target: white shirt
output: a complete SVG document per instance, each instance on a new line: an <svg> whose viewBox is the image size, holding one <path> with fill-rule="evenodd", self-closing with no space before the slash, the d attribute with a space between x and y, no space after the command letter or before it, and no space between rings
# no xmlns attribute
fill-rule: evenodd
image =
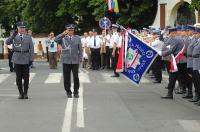
<svg viewBox="0 0 200 132"><path fill-rule="evenodd" d="M118 41L119 37L117 32L113 33L113 34L110 40L110 44L109 48L113 48L114 44L118 44Z"/></svg>
<svg viewBox="0 0 200 132"><path fill-rule="evenodd" d="M120 48L121 48L122 44L122 39L123 39L121 35L120 35L118 40L118 44L117 47Z"/></svg>
<svg viewBox="0 0 200 132"><path fill-rule="evenodd" d="M48 51L51 52L57 52L57 43L53 40L55 39L49 39L48 44Z"/></svg>
<svg viewBox="0 0 200 132"><path fill-rule="evenodd" d="M81 39L82 47L85 48L88 44L88 37L84 37Z"/></svg>
<svg viewBox="0 0 200 132"><path fill-rule="evenodd" d="M106 37L106 46L110 46L110 38L111 38L110 34L107 34Z"/></svg>
<svg viewBox="0 0 200 132"><path fill-rule="evenodd" d="M90 39L93 37L88 36L87 39L87 45L85 46L89 47L90 43Z"/></svg>
<svg viewBox="0 0 200 132"><path fill-rule="evenodd" d="M89 46L91 48L95 48L96 49L101 47L102 41L99 37L100 36L96 36L95 39L96 37L96 46L94 45L94 36L90 39Z"/></svg>

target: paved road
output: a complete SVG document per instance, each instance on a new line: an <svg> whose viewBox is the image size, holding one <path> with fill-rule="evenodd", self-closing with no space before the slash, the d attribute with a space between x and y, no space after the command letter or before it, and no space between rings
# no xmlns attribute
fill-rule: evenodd
<svg viewBox="0 0 200 132"><path fill-rule="evenodd" d="M58 70L49 70L47 62L36 62L36 69L31 69L30 92L30 100L18 100L17 98L18 94L15 83L15 74L8 71L6 60L5 62L1 62L0 79L0 132L80 132L158 132L200 132L200 108L182 99L180 95L175 95L175 100L161 100L159 97L167 92L164 88L167 84L167 76L165 73L163 84L152 84L148 76L144 78L140 87L136 87L124 78L111 78L112 72L110 71L94 71L82 69L80 71L80 79L81 83L79 99L67 99L63 89L62 68L60 64Z"/></svg>

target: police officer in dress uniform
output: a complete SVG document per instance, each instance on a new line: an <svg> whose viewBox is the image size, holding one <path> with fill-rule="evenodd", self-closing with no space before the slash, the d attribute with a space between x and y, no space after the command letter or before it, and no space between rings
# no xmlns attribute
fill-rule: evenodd
<svg viewBox="0 0 200 132"><path fill-rule="evenodd" d="M119 77L119 73L116 72L117 65L119 52L119 48L117 47L119 39L118 33L117 30L119 28L116 24L112 24L112 28L113 34L110 40L110 44L113 48L111 54L112 52L112 61L113 65L114 75L111 77Z"/></svg>
<svg viewBox="0 0 200 132"><path fill-rule="evenodd" d="M187 65L188 73L192 76L192 80L194 85L195 90L195 94L193 98L190 100L188 101L193 102L197 102L199 100L199 96L197 90L200 85L199 86L197 79L196 81L196 77L198 77L198 72L196 75L195 72L193 70L193 51L194 49L197 45L198 44L197 41L198 40L196 36L195 37L196 32L195 31L195 27L193 26L189 26L190 30L188 33L188 42L189 44L187 50Z"/></svg>
<svg viewBox="0 0 200 132"><path fill-rule="evenodd" d="M179 79L180 83L182 86L182 91L186 91L186 93L181 97L187 99L193 98L192 85L192 77L189 73L187 69L187 49L189 45L187 34L187 28L184 26L183 26L179 29L178 33L179 32L177 36L178 38L182 39L182 43L183 43L185 47L185 51L183 56L179 61L179 62L181 65L181 67L179 71Z"/></svg>
<svg viewBox="0 0 200 132"><path fill-rule="evenodd" d="M91 30L93 31L93 36L90 40L89 42L89 46L91 51L92 68L94 70L98 70L100 67L100 59L101 61L100 54L100 49L102 44L102 40L98 37L100 36L97 36L97 30L95 29Z"/></svg>
<svg viewBox="0 0 200 132"><path fill-rule="evenodd" d="M16 83L18 87L19 93L19 99L28 99L29 78L29 64L32 60L33 62L34 54L34 48L32 39L30 35L26 35L25 32L25 23L23 22L18 22L17 24L17 28L18 30L13 33L6 41L7 46L8 45L13 44L13 50L14 52L12 57L12 61L14 64L15 69L16 73ZM22 83L22 79L24 79L24 85ZM24 86L24 88L22 87Z"/></svg>
<svg viewBox="0 0 200 132"><path fill-rule="evenodd" d="M195 45L193 51L192 55L193 59L193 75L194 81L197 86L195 88L195 93L198 97L197 100L194 101L197 102L198 105L200 105L199 99L200 91L200 76L199 72L200 66L200 41L199 37L200 39L200 35L199 32L200 34L200 29L196 28L196 32L198 32L198 34L196 36L197 41L196 42L194 45Z"/></svg>
<svg viewBox="0 0 200 132"><path fill-rule="evenodd" d="M80 37L76 35L74 35L74 25L70 24L71 25L66 26L66 28L68 31L69 32L65 31L61 34L55 37L54 41L61 45L62 47L62 56L61 60L63 64L64 85L64 86L68 98L72 98L71 83L71 72L72 70L74 81L74 93L73 93L75 98L79 98L79 77L78 73L79 69L79 65L82 61L83 55L82 45Z"/></svg>
<svg viewBox="0 0 200 132"><path fill-rule="evenodd" d="M168 44L165 45L170 45L170 47L166 49L161 51L159 54L165 57L166 56L173 54L175 56L183 49L184 45L180 36L177 36L177 31L176 33L177 29L175 28L173 28L168 30L172 33L170 33L170 39L168 39L168 40L164 42ZM161 98L166 99L173 99L173 92L175 85L176 81L178 78L180 74L180 72L183 72L183 65L181 62L180 64L181 60L180 58L179 62L177 62L178 71L176 72L170 72L169 76L168 93L166 96L161 97ZM183 76L181 80L184 82L185 80L186 82L186 79L187 75L182 73ZM189 85L188 82L187 85Z"/></svg>
<svg viewBox="0 0 200 132"><path fill-rule="evenodd" d="M13 51L13 44L11 44L7 46L8 50L8 58L9 62L10 72L13 72L14 70L14 65L12 61Z"/></svg>

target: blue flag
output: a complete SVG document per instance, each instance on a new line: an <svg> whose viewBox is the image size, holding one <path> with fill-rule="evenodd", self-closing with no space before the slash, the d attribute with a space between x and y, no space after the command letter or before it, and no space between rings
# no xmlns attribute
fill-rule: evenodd
<svg viewBox="0 0 200 132"><path fill-rule="evenodd" d="M156 51L147 44L132 34L128 33L127 34L125 38L124 51L124 60L125 64L124 64L125 69L123 70L122 75L138 86L139 86L140 83L143 76L151 65L156 57L158 55Z"/></svg>

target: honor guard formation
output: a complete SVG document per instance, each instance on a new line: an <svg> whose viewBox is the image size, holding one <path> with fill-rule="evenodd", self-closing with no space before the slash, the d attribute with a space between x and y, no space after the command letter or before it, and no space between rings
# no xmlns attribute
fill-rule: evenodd
<svg viewBox="0 0 200 132"><path fill-rule="evenodd" d="M166 96L160 97L163 99L173 99L173 93L179 94L183 94L182 98L189 99L190 102L194 102L198 105L200 105L200 72L199 74L200 66L200 29L198 24L194 25L175 27L167 27L163 30L157 29L151 26L142 30L138 31L134 29L127 29L128 31L136 36L157 51L158 55L147 72L150 77L154 79L153 83L162 83L162 73L165 68L169 76L169 82L166 88L168 91ZM109 30L102 30L100 36L97 29L93 29L89 32L85 32L82 37L75 35L75 25L71 24L66 26L64 32L56 36L51 32L46 40L47 58L50 69L57 69L57 61L60 60L63 65L64 88L68 98L73 98L71 97L79 98L79 68L85 68L98 71L103 70L113 70L113 77L120 77L120 74L116 72L117 63L120 50L123 40L124 29L113 23ZM29 79L29 68L34 68L33 64L34 58L34 40L32 36L32 31L30 30L26 32L24 22L17 22L17 28L6 41L9 54L9 62L10 72L16 71L16 82L19 92L19 99L28 99ZM38 59L44 59L44 51L40 40L38 47L37 55ZM74 83L74 92L71 91L71 72L72 72ZM177 61L177 65L173 65L173 60ZM178 84L176 88L176 83Z"/></svg>

